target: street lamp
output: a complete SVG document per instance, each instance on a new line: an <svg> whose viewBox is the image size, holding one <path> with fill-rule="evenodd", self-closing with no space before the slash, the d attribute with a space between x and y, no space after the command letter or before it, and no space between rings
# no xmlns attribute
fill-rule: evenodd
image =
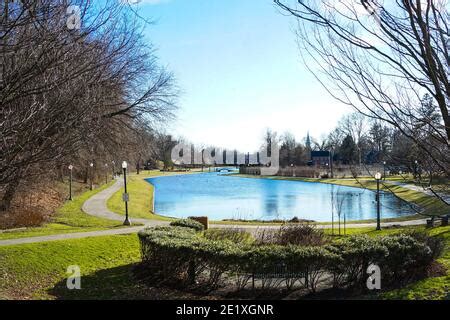
<svg viewBox="0 0 450 320"><path fill-rule="evenodd" d="M386 180L386 161L383 161L383 180Z"/></svg>
<svg viewBox="0 0 450 320"><path fill-rule="evenodd" d="M292 172L292 176L295 177L295 173L294 164L291 164Z"/></svg>
<svg viewBox="0 0 450 320"><path fill-rule="evenodd" d="M94 164L91 162L89 166L90 166L90 189L92 192L93 188L93 168Z"/></svg>
<svg viewBox="0 0 450 320"><path fill-rule="evenodd" d="M108 182L108 165L109 164L105 163L105 175L106 185Z"/></svg>
<svg viewBox="0 0 450 320"><path fill-rule="evenodd" d="M127 169L127 162L125 161L122 162L122 167L124 175L124 189L123 200L125 203L125 216L126 214L125 220L123 224L128 226L131 225L128 215L128 203L129 197L127 191L126 173Z"/></svg>
<svg viewBox="0 0 450 320"><path fill-rule="evenodd" d="M379 172L378 171L375 175L375 177L377 184L377 192L376 196L377 206L377 226L376 230L381 230L380 219L380 181L382 177L381 173Z"/></svg>
<svg viewBox="0 0 450 320"><path fill-rule="evenodd" d="M73 165L69 165L68 168L70 172L69 185L69 200L73 200L72 195L72 175Z"/></svg>

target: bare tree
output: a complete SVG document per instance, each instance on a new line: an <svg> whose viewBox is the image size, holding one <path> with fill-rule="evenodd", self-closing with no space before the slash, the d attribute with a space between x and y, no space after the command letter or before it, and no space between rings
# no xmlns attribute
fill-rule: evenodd
<svg viewBox="0 0 450 320"><path fill-rule="evenodd" d="M341 118L338 124L338 129L342 132L344 136L348 135L351 136L356 145L358 154L358 162L360 166L362 162L363 142L364 137L367 127L366 117L359 113L352 113L347 115L346 115Z"/></svg>
<svg viewBox="0 0 450 320"><path fill-rule="evenodd" d="M0 180L1 210L7 210L19 185L47 174L67 161L78 161L85 166L91 162L101 162L118 156L120 150L126 159L131 156L131 146L142 123L150 124L170 119L175 108L176 93L172 75L158 65L151 46L142 41L139 22L126 6L117 1L108 0L94 6L91 0L41 0L37 1L2 1L2 15L0 25L0 66L1 70L0 93L0 116L1 138ZM77 5L82 23L76 28L68 28L67 8ZM105 160L95 160L98 156Z"/></svg>
<svg viewBox="0 0 450 320"><path fill-rule="evenodd" d="M345 104L352 106L363 115L384 122L395 128L398 133L408 138L417 147L435 175L450 176L450 127L449 104L450 89L448 67L450 62L448 43L449 28L448 21L448 8L445 0L395 0L385 4L380 0L325 0L321 1L309 0L273 0L278 6L298 20L298 42L306 65L327 90L337 99ZM427 94L438 111L438 117L431 116L423 110L422 97Z"/></svg>

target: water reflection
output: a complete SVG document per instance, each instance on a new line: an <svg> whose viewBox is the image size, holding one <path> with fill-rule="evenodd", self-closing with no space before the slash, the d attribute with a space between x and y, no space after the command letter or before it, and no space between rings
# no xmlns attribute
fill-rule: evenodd
<svg viewBox="0 0 450 320"><path fill-rule="evenodd" d="M263 179L243 178L214 173L198 174L152 178L147 180L155 186L155 210L158 214L175 217L183 217L204 215L214 220L231 219L260 219L264 220L297 218L319 221L331 221L332 212L337 220L338 212L348 220L355 220L372 219L376 217L376 211L375 194L370 191L356 188L317 183ZM408 205L391 194L387 193L381 195L382 207L382 217L386 218L413 214L412 210Z"/></svg>

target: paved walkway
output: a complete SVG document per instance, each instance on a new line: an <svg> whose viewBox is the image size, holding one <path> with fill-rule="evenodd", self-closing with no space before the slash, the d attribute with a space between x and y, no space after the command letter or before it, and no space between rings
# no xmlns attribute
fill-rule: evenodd
<svg viewBox="0 0 450 320"><path fill-rule="evenodd" d="M87 214L106 219L124 222L124 215L117 214L111 211L107 208L107 200L123 187L123 182L120 178L115 184L104 190L96 194L90 198L83 204L82 209ZM167 225L169 223L162 221L154 220L138 218L134 218L128 217L132 223L136 223L143 224L147 226Z"/></svg>
<svg viewBox="0 0 450 320"><path fill-rule="evenodd" d="M168 222L148 219L135 219L131 218L131 222L143 224L145 226L140 226L97 231L60 234L16 239L0 240L0 246L15 245L20 244L42 242L91 237L113 235L136 233L145 227L151 227L155 226L168 225ZM124 216L110 211L107 207L106 202L109 198L123 186L123 182L119 179L115 184L91 197L83 204L82 209L85 213L102 218L119 221L124 221ZM252 231L262 228L270 229L280 227L278 226L250 225L229 225L211 224L210 228L243 228ZM426 219L415 220L395 222L389 222L381 223L381 227L404 226L409 226L422 225L426 223ZM351 228L376 227L376 223L353 223L346 225L346 228ZM317 225L318 228L331 228L331 225Z"/></svg>
<svg viewBox="0 0 450 320"><path fill-rule="evenodd" d="M404 188L412 190L417 192L421 192L434 197L436 196L433 192L426 188L419 186L411 184L406 184L401 182L395 181L384 181L384 183L400 186ZM437 192L436 194L447 203L450 203L450 194L445 194L441 192Z"/></svg>
<svg viewBox="0 0 450 320"><path fill-rule="evenodd" d="M80 232L69 233L63 234L59 234L44 236L39 236L24 238L0 240L0 247L3 246L15 245L31 243L43 242L63 240L72 239L78 239L82 238L102 236L115 235L125 234L136 233L144 227L139 226L138 227L120 228L116 229L104 230L100 231Z"/></svg>

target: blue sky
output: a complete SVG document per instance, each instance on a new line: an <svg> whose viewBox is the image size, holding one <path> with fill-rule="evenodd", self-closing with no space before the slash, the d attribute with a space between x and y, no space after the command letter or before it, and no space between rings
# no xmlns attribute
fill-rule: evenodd
<svg viewBox="0 0 450 320"><path fill-rule="evenodd" d="M309 130L312 136L320 137L334 127L339 117L350 110L332 98L328 94L302 64L294 33L295 21L281 13L270 0L142 0L139 11L142 16L154 20L155 24L146 28L146 36L156 48L161 63L174 73L182 93L179 100L180 110L177 114L178 119L167 130L194 142L251 152L260 146L265 128L270 127L280 134L290 130L300 141Z"/></svg>

